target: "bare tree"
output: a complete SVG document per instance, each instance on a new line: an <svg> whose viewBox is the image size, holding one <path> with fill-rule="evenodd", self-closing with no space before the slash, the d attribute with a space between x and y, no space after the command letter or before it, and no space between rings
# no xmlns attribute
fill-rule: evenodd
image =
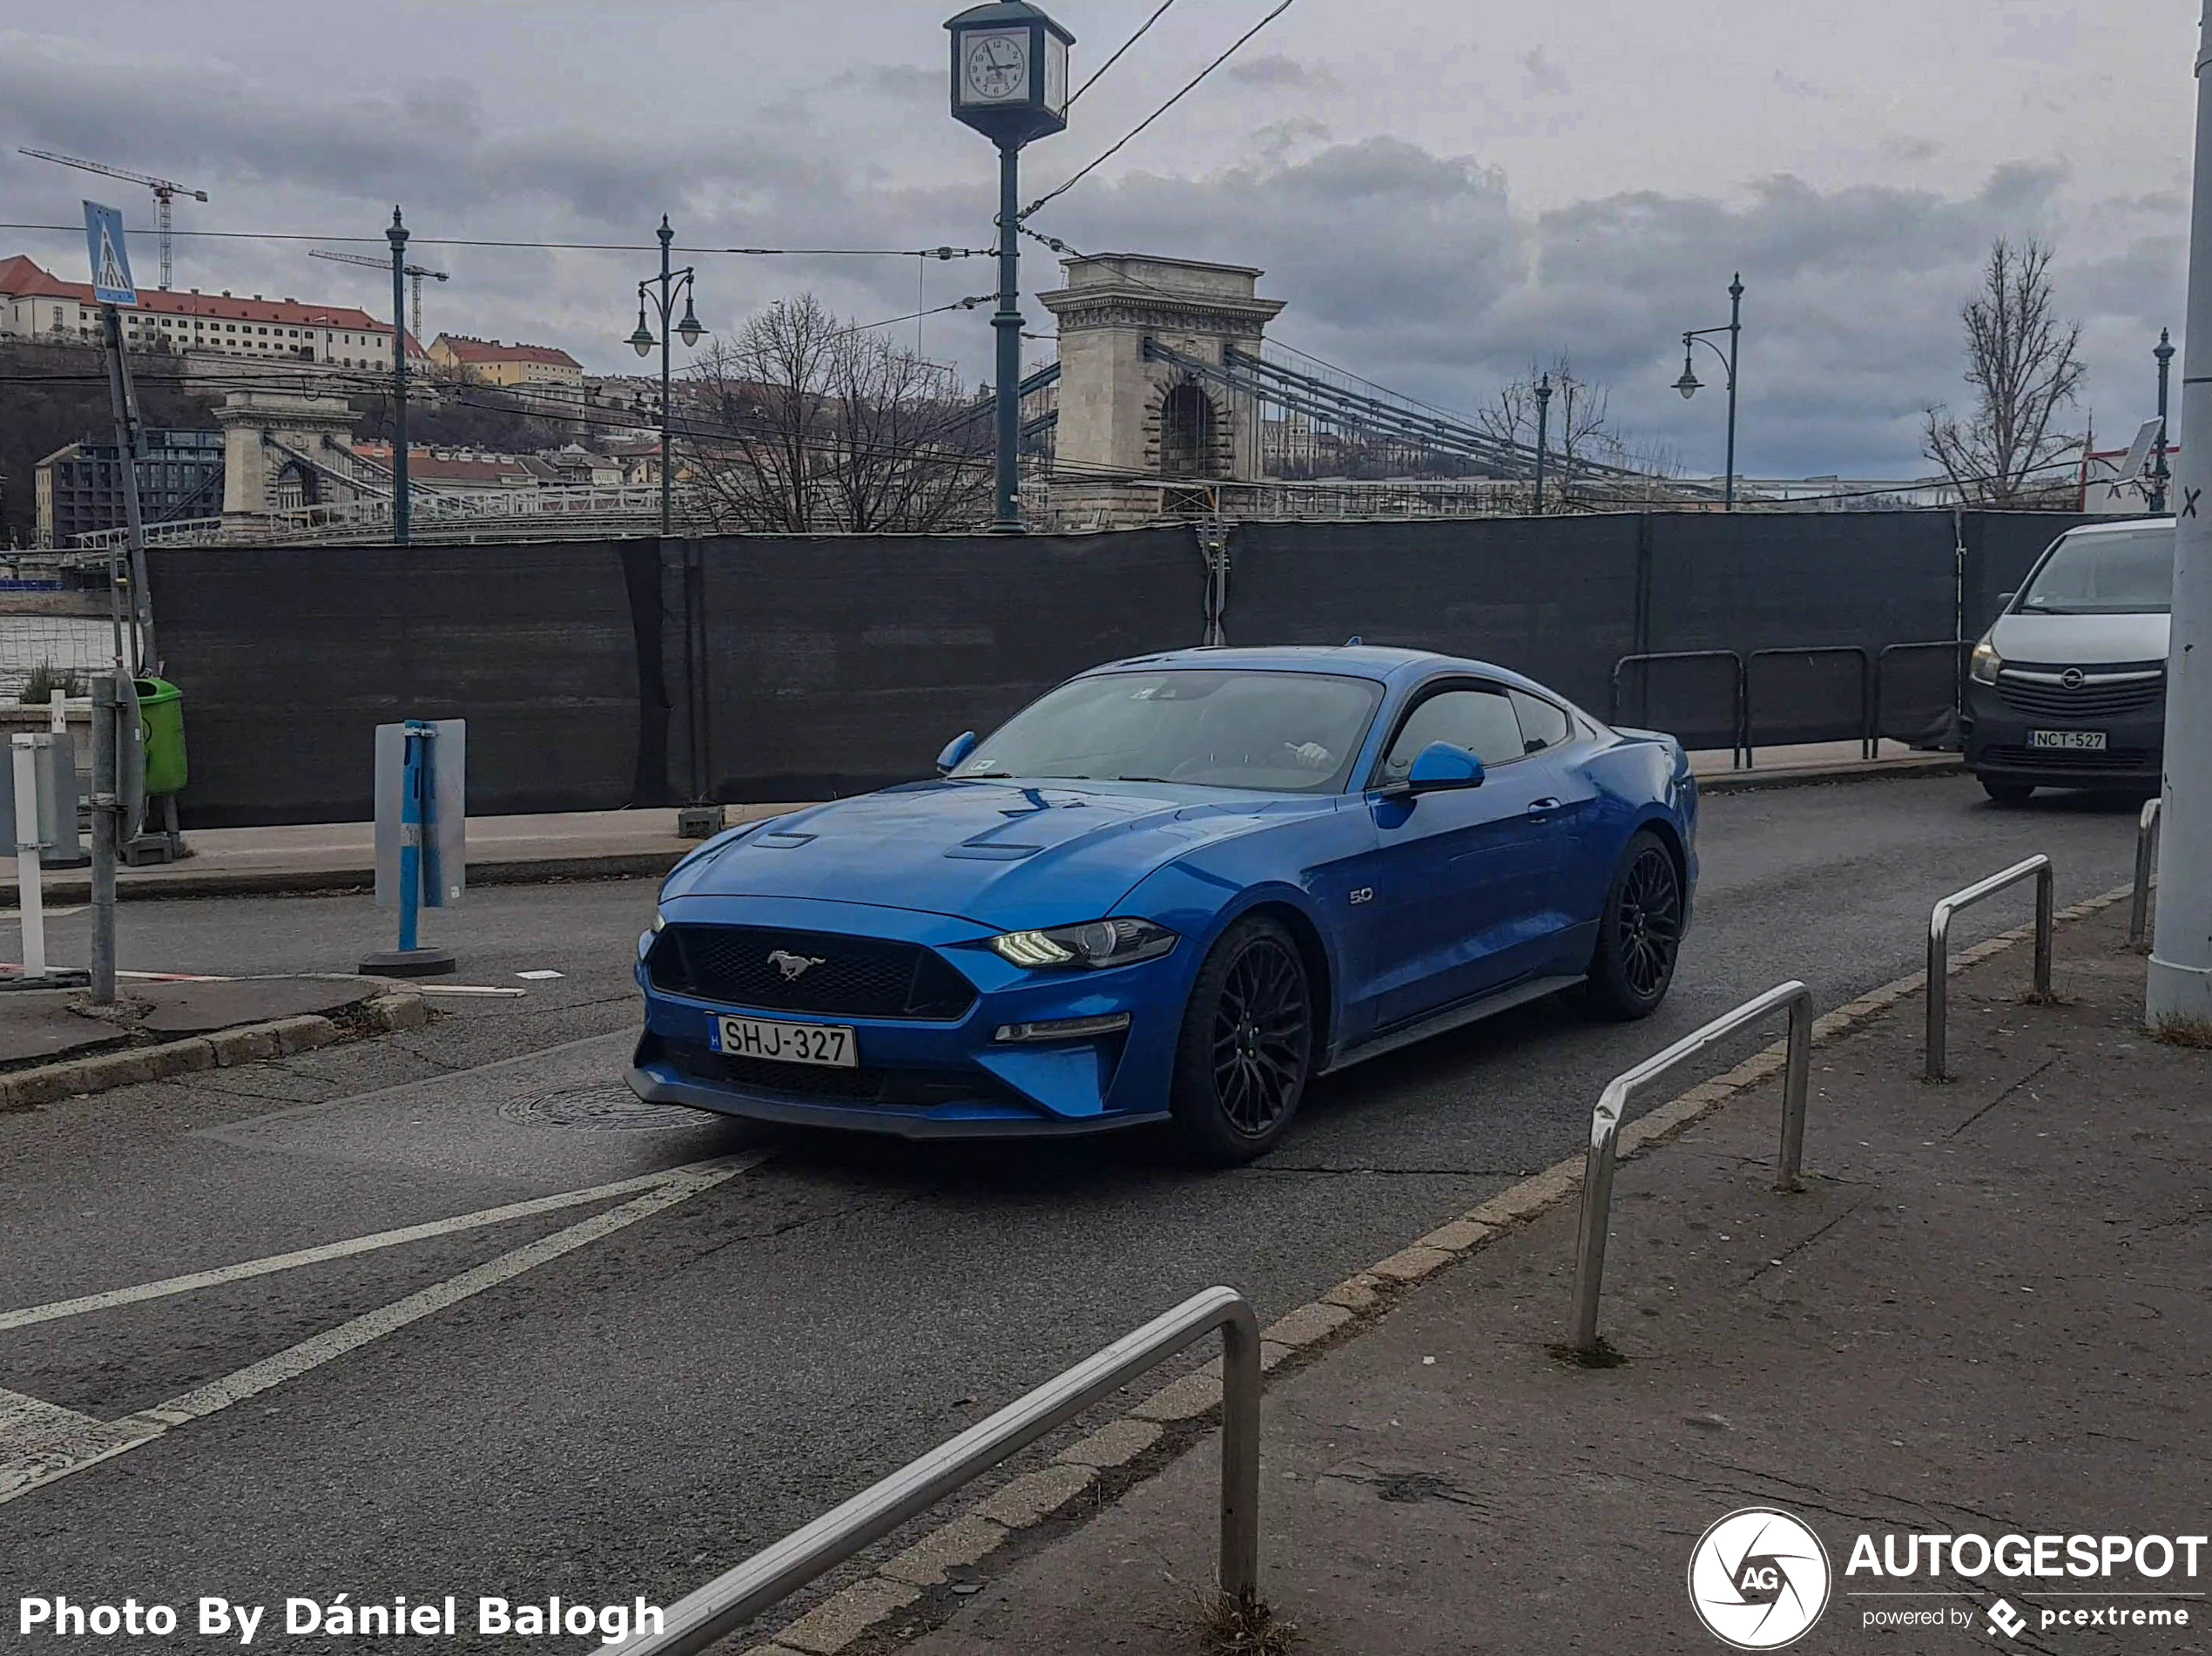
<svg viewBox="0 0 2212 1656"><path fill-rule="evenodd" d="M927 531L980 522L990 515L989 422L946 369L833 315L810 294L777 301L749 321L734 340L711 347L693 373L684 447L686 470L701 514L717 529L791 533Z"/></svg>
<svg viewBox="0 0 2212 1656"><path fill-rule="evenodd" d="M1589 463L1625 464L1626 443L1609 419L1609 392L1603 385L1575 376L1569 358L1563 354L1548 366L1533 361L1523 375L1504 384L1477 413L1477 422L1487 436L1531 450L1536 446L1539 432L1539 389L1548 377L1551 393L1543 436L1547 459L1544 511L1588 510L1600 498L1590 488ZM1527 493L1530 510L1535 507L1532 478Z"/></svg>
<svg viewBox="0 0 2212 1656"><path fill-rule="evenodd" d="M1999 505L2039 504L2057 487L2053 463L2080 449L2081 440L2053 429L2061 412L2073 404L2086 369L2077 355L2080 328L2056 318L2048 273L2053 251L2033 237L2016 247L2001 236L1995 240L1984 267L1981 287L1962 310L1967 362L1965 380L1977 390L1976 408L1963 423L1939 404L1925 410L1925 457L1939 464L1966 501Z"/></svg>

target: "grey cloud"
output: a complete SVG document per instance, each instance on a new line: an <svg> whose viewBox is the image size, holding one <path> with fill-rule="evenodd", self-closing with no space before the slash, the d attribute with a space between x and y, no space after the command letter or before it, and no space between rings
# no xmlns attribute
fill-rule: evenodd
<svg viewBox="0 0 2212 1656"><path fill-rule="evenodd" d="M1564 71L1549 60L1541 46L1519 55L1518 61L1527 75L1531 89L1541 95L1564 96L1572 91L1572 84Z"/></svg>
<svg viewBox="0 0 2212 1656"><path fill-rule="evenodd" d="M1233 61L1221 71L1226 79L1244 86L1271 91L1336 91L1341 84L1334 73L1325 66L1305 64L1280 53L1262 55Z"/></svg>

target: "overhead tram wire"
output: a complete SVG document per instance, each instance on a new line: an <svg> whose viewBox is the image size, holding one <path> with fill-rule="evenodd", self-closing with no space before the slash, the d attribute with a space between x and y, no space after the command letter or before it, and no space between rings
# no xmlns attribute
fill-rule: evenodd
<svg viewBox="0 0 2212 1656"><path fill-rule="evenodd" d="M1117 63L1120 59L1159 19L1175 3L1175 0L1164 0L1146 20L1069 98L1067 107L1070 108Z"/></svg>
<svg viewBox="0 0 2212 1656"><path fill-rule="evenodd" d="M1060 195L1064 194L1158 120L1271 22L1289 9L1295 0L1283 0L1188 83L1115 144L1021 213L1018 220L1024 220Z"/></svg>
<svg viewBox="0 0 2212 1656"><path fill-rule="evenodd" d="M943 247L913 249L833 247L675 247L671 252L691 255L823 257L885 257L949 260L958 258L995 256L995 250ZM413 235L411 245L550 251L658 252L660 244L632 244L455 238ZM388 245L385 236L177 229L171 233L179 237L275 241L304 241ZM0 222L0 230L47 232L81 236L83 226L24 222Z"/></svg>

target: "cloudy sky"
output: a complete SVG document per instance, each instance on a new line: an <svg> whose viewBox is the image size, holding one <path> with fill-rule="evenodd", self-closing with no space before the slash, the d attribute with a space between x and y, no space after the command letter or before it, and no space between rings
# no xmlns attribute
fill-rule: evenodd
<svg viewBox="0 0 2212 1656"><path fill-rule="evenodd" d="M1162 252L1265 267L1283 341L1438 404L1470 410L1530 357L1568 352L1632 436L1673 446L1693 473L1719 470L1722 402L1675 396L1683 328L1725 322L1730 273L1746 281L1742 465L1754 476L1917 474L1921 409L1963 397L1956 314L1993 235L2053 240L2060 306L2085 326L2088 412L2121 440L2153 405L2151 345L2181 320L2193 98L2194 0L1863 0L1821 8L1760 0L1648 0L1547 9L1479 0L1301 0L1197 92L1034 222L1076 247ZM991 151L946 114L944 17L957 7L906 0L664 0L652 7L558 0L105 1L98 8L17 10L37 27L0 29L0 195L8 221L71 222L80 194L105 193L143 223L147 196L14 155L25 144L161 172L211 192L179 220L199 229L374 236L396 200L421 237L644 242L664 209L689 247L986 247L995 201ZM432 293L427 326L563 344L594 369L624 370L644 255L425 247L454 281ZM1180 0L1026 163L1032 197L1113 142L1270 8L1272 0ZM779 294L807 288L865 321L989 289L987 261L701 256L698 312L718 331ZM381 305L377 276L309 260L298 242L182 240L178 284ZM1049 9L1077 34L1077 83L1155 9L1158 0L1057 0ZM987 366L988 325L981 310L927 319L922 348L975 374ZM78 276L82 239L6 230L0 242ZM1031 291L1057 274L1025 260Z"/></svg>

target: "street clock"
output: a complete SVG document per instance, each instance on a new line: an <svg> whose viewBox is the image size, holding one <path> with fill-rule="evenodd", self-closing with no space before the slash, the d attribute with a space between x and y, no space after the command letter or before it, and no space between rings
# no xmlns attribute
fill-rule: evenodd
<svg viewBox="0 0 2212 1656"><path fill-rule="evenodd" d="M972 8L946 23L951 36L951 106L954 118L986 134L1002 148L1017 148L1033 139L1065 130L1069 88L1069 49L1076 37L1035 6L1022 0L1004 0Z"/></svg>

